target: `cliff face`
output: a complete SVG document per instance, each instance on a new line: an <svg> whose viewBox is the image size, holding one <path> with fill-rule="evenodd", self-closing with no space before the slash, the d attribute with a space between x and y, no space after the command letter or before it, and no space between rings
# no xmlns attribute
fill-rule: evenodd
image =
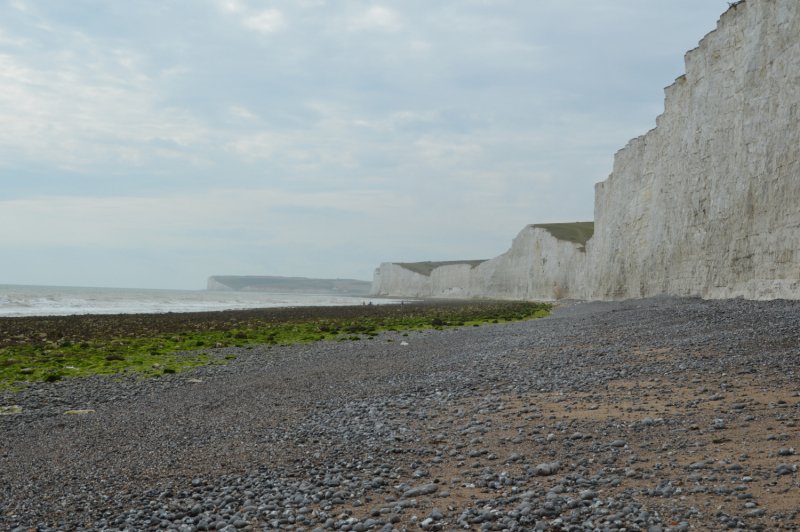
<svg viewBox="0 0 800 532"><path fill-rule="evenodd" d="M411 277L385 263L378 270L372 292L380 294L535 299L570 298L612 300L667 294L683 296L699 294L707 298L747 297L751 299L800 298L800 50L800 3L796 0L749 0L735 4L721 18L716 29L686 55L686 74L666 89L665 111L657 120L657 127L629 144L615 156L613 174L595 189L595 233L582 254L577 247L531 226L522 231L508 252L473 269L437 269L429 276Z"/></svg>
<svg viewBox="0 0 800 532"><path fill-rule="evenodd" d="M799 292L800 207L800 110L800 3L795 0L747 0L723 14L716 31L709 34L686 57L686 74L666 90L665 111L654 130L632 141L615 156L613 175L596 186L595 214L596 234L587 247L592 268L585 296L592 299L619 299L650 296L663 293L721 298L743 296L750 298L798 298Z"/></svg>
<svg viewBox="0 0 800 532"><path fill-rule="evenodd" d="M581 244L558 239L545 229L527 225L515 238L509 251L479 266L475 271L472 287L471 297L515 299L528 299L551 300L580 297L586 256Z"/></svg>
<svg viewBox="0 0 800 532"><path fill-rule="evenodd" d="M430 277L407 269L398 264L394 263L384 262L375 270L370 294L375 296L379 295L405 297L431 297L432 291L432 286L430 281Z"/></svg>
<svg viewBox="0 0 800 532"><path fill-rule="evenodd" d="M586 257L581 244L557 239L548 230L528 225L513 241L510 251L491 260L482 263L475 267L467 264L441 266L432 270L429 276L417 273L394 263L382 263L375 273L371 294L406 297L474 298L531 299L552 300L577 297L581 292L580 285Z"/></svg>

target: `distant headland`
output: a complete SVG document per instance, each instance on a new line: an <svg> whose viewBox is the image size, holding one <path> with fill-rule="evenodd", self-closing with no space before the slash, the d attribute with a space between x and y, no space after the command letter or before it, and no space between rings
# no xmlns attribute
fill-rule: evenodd
<svg viewBox="0 0 800 532"><path fill-rule="evenodd" d="M368 295L372 282L348 279L315 279L299 277L261 276L212 276L208 278L207 289L211 291L269 292L276 293L298 293L321 294L357 295Z"/></svg>

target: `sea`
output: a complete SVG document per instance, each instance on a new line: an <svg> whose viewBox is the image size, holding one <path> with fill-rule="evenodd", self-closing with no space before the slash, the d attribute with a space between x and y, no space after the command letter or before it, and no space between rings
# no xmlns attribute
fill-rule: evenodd
<svg viewBox="0 0 800 532"><path fill-rule="evenodd" d="M264 308L308 306L334 306L371 304L375 305L397 303L397 300L352 296L320 295L296 293L288 294L249 292L229 292L198 290L179 290L71 287L6 285L0 285L0 317L43 316L92 314L127 314L213 311Z"/></svg>

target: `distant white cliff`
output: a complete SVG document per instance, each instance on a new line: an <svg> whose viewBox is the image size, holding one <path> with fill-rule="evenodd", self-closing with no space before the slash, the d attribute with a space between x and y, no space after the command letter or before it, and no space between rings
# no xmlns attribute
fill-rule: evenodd
<svg viewBox="0 0 800 532"><path fill-rule="evenodd" d="M514 240L509 252L487 261L474 261L470 263L437 265L433 263L382 263L375 273L370 295L400 296L405 297L522 299L554 300L579 297L581 293L581 274L586 258L583 242L578 238L578 242L556 238L551 231L555 229L570 229L576 225L591 226L591 223L578 224L552 224L549 231L543 227L531 225L524 228ZM424 269L419 266L430 264L436 267Z"/></svg>

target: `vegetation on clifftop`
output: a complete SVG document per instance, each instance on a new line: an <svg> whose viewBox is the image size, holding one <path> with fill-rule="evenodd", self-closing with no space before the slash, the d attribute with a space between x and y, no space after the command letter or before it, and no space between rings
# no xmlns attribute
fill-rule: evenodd
<svg viewBox="0 0 800 532"><path fill-rule="evenodd" d="M580 251L585 252L585 245L589 239L591 239L594 233L594 222L578 222L574 223L538 224L534 224L533 227L545 229L555 238L559 240L573 242L581 245Z"/></svg>
<svg viewBox="0 0 800 532"><path fill-rule="evenodd" d="M433 270L442 266L461 265L463 264L470 265L473 269L487 260L467 260L463 261L424 262L408 263L394 263L410 271L426 276L430 276Z"/></svg>

